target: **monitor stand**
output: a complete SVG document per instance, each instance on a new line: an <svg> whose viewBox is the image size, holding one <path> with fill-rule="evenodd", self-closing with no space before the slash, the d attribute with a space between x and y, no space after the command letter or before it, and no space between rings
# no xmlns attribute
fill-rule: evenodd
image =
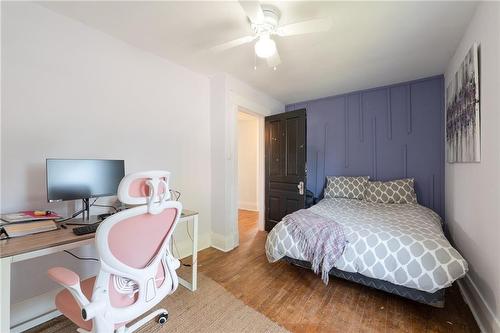
<svg viewBox="0 0 500 333"><path fill-rule="evenodd" d="M88 225L96 223L102 221L97 217L99 216L90 216L90 199L88 198L84 198L86 199L82 199L82 218L74 218L65 223L71 225Z"/></svg>
<svg viewBox="0 0 500 333"><path fill-rule="evenodd" d="M94 224L102 221L97 217L99 216L91 216L87 219L83 218L74 218L65 222L65 224L72 225L87 225Z"/></svg>

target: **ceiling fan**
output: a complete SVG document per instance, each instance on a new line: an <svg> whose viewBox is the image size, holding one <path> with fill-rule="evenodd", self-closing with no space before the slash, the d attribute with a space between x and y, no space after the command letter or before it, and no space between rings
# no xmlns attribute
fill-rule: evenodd
<svg viewBox="0 0 500 333"><path fill-rule="evenodd" d="M260 58L266 59L268 66L276 70L276 66L280 64L281 60L275 42L272 37L277 36L284 37L315 32L328 31L331 27L331 19L325 18L314 19L281 26L279 24L281 13L276 7L269 5L262 5L257 1L243 1L239 1L250 22L254 34L236 39L211 48L211 52L220 52L257 40L254 47L256 55Z"/></svg>

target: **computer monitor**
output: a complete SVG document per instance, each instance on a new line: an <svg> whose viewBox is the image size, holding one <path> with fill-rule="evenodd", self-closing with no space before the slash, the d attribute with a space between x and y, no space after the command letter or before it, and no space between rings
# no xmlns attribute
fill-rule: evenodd
<svg viewBox="0 0 500 333"><path fill-rule="evenodd" d="M84 207L88 219L89 205L88 207L89 198L95 198L116 195L118 186L124 175L124 160L78 159L46 159L46 168L47 200L51 202L82 199Z"/></svg>

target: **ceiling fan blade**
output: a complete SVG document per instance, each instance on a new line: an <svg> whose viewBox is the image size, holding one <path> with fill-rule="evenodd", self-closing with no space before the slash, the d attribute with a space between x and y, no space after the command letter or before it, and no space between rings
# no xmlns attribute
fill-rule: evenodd
<svg viewBox="0 0 500 333"><path fill-rule="evenodd" d="M229 49L235 47L248 43L254 40L258 36L246 36L221 44L211 48L210 51L214 53L216 53L224 51Z"/></svg>
<svg viewBox="0 0 500 333"><path fill-rule="evenodd" d="M257 1L245 1L241 0L239 2L245 13L252 23L262 23L264 20L264 16L263 11L259 2Z"/></svg>
<svg viewBox="0 0 500 333"><path fill-rule="evenodd" d="M280 64L281 62L281 60L279 54L277 49L273 56L270 57L266 59L267 63L269 67L274 67Z"/></svg>
<svg viewBox="0 0 500 333"><path fill-rule="evenodd" d="M330 30L332 26L332 22L330 18L322 18L320 19L316 19L300 22L279 27L277 31L278 35L283 37L288 36L318 32Z"/></svg>

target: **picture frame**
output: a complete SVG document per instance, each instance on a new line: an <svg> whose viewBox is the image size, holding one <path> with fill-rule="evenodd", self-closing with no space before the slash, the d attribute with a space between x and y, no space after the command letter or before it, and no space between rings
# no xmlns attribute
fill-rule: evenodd
<svg viewBox="0 0 500 333"><path fill-rule="evenodd" d="M459 163L480 162L481 156L480 105L479 51L477 43L474 43L468 51L451 80L446 88L445 109L446 118L445 122L446 130L446 154L448 163Z"/></svg>

